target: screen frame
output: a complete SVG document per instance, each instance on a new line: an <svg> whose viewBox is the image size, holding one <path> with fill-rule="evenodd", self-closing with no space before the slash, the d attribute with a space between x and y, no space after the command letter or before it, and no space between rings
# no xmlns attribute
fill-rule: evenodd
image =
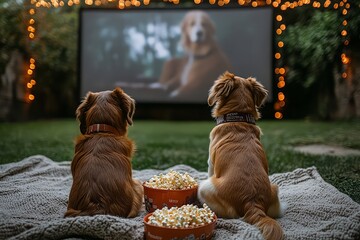
<svg viewBox="0 0 360 240"><path fill-rule="evenodd" d="M274 53L276 48L275 45L275 22L274 18L275 10L270 6L263 6L255 8L248 6L240 6L237 4L231 4L221 7L208 4L194 5L196 4L186 4L181 6L177 5L155 6L143 6L135 8L129 8L121 9L115 8L83 7L79 8L78 26L77 57L77 98L80 102L85 96L81 94L82 84L82 72L81 68L82 60L82 49L81 45L83 38L82 34L83 18L84 12L91 11L125 11L130 12L153 11L169 10L173 11L206 10L214 10L225 11L231 9L236 9L240 11L243 9L251 9L255 10L259 8L264 8L271 9L271 34L270 38L271 42L271 58L269 58L271 70L269 74L270 78L271 93L270 100L267 100L261 108L262 117L265 118L272 116L273 112L272 106L276 99L276 84L274 80L276 76L274 72L275 64ZM136 103L136 109L135 116L145 119L160 119L171 120L175 119L184 120L203 120L211 119L209 112L211 109L206 103L178 102L162 102L152 101L146 102L140 101ZM179 111L183 113L188 112L187 116L178 113ZM158 111L152 113L155 107ZM209 116L202 116L206 114ZM196 109L193 112L192 109Z"/></svg>

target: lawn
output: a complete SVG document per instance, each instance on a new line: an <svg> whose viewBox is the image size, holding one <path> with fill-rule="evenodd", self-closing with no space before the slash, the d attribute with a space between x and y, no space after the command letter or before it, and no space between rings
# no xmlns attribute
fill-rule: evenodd
<svg viewBox="0 0 360 240"><path fill-rule="evenodd" d="M351 196L356 202L360 203L360 157L351 156L347 157L313 156L295 152L291 150L291 146L306 144L319 143L348 147L360 150L360 123L355 121L349 122L318 122L301 120L297 121L284 120L280 121L261 120L258 124L262 129L264 135L261 140L265 148L270 166L270 174L292 171L297 168L304 168L312 166L316 166L322 177L341 191ZM209 142L208 136L214 122L178 122L156 121L140 121L135 119L135 124L130 129L129 136L136 142L137 151L133 160L133 169L140 169L150 168L163 169L179 164L186 164L202 171L207 171L208 146ZM72 160L74 139L79 134L78 125L74 120L55 120L51 121L39 121L19 123L0 123L0 164L18 161L31 155L42 154L56 161L68 161Z"/></svg>

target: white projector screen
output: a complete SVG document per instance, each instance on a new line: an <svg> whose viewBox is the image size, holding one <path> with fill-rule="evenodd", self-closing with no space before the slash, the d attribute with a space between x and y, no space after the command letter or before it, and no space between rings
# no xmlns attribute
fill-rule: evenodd
<svg viewBox="0 0 360 240"><path fill-rule="evenodd" d="M269 101L272 95L272 33L273 15L272 8L265 7L259 8L193 9L147 9L125 10L95 9L81 9L80 14L80 38L79 42L80 58L80 93L82 98L89 90L93 92L113 89L118 86L122 88L139 103L189 103L206 104L209 89L220 74L228 70L242 77L254 77L264 85L269 91ZM209 18L203 19L200 12L204 12ZM193 10L197 13L187 14Z"/></svg>

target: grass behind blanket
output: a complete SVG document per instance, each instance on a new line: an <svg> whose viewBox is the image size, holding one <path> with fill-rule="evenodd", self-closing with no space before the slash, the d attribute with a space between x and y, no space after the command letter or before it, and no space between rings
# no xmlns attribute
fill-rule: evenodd
<svg viewBox="0 0 360 240"><path fill-rule="evenodd" d="M288 148L293 145L319 143L349 147L360 149L360 122L322 122L300 121L277 121L261 120L259 124L264 134L261 139L268 157L270 168L270 174L292 171L296 168L303 168L315 165L324 179L360 203L360 157L344 157L312 156L294 152ZM179 164L187 164L201 171L207 171L208 146L209 142L208 135L215 123L211 122L177 122L155 121L139 121L135 120L135 124L130 129L129 136L136 142L137 151L133 160L133 169L140 169L152 168L163 169ZM52 121L39 121L20 123L0 123L0 164L18 161L31 155L42 154L56 161L70 161L73 155L74 147L74 138L79 134L78 125L74 120L56 120Z"/></svg>

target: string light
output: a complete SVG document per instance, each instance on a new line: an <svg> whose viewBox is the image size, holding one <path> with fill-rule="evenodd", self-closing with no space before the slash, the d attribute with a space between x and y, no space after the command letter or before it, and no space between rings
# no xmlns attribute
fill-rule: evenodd
<svg viewBox="0 0 360 240"><path fill-rule="evenodd" d="M34 58L35 57L30 57L29 60L27 74L26 79L29 79L27 83L26 84L26 90L25 99L23 99L27 102L32 102L35 98L34 94L31 93L31 91L36 82L34 79L34 71L36 68L36 62ZM29 11L30 18L27 22L27 26L28 36L29 41L33 41L35 39L36 35L36 29L35 25L36 21L35 22L34 16L36 12L35 8L30 8ZM37 5L42 4L46 4L42 2L37 2L33 0L31 0L31 3Z"/></svg>
<svg viewBox="0 0 360 240"><path fill-rule="evenodd" d="M342 71L341 76L344 80L348 79L349 75L350 67L349 69L349 64L351 61L349 57L346 53L346 49L349 43L348 34L348 33L346 29L348 25L348 20L346 19L348 12L349 7L350 9L350 3L347 3L347 0L340 0L342 1L338 5L341 11L343 19L342 24L342 29L340 33L341 36L343 41L343 52L341 53ZM335 9L335 4L334 7Z"/></svg>
<svg viewBox="0 0 360 240"><path fill-rule="evenodd" d="M278 78L277 86L278 90L277 99L275 100L274 107L275 113L274 115L275 119L282 119L283 117L283 109L285 106L285 95L283 91L283 87L284 88L286 84L285 79L285 68L283 67L276 67L275 70L275 74ZM275 31L278 36L278 38L281 38L281 36L286 29L286 24L282 22L284 21L282 14L281 13L276 15L275 20L276 18L276 23L278 27ZM278 39L277 44L276 44L278 48L276 53L275 53L274 57L277 63L279 64L282 57L281 51L285 45L283 41L279 40ZM297 4L295 5L289 2L286 2L281 5L281 0L272 3L273 7L277 7L280 6L281 11L285 11L288 7L293 8L294 8L299 5Z"/></svg>
<svg viewBox="0 0 360 240"><path fill-rule="evenodd" d="M346 79L349 75L347 72L349 68L348 66L351 61L345 52L347 46L349 45L348 32L346 28L348 25L347 15L351 6L348 0L340 0L340 2L335 2L332 0L319 1L313 0L295 0L291 2L282 0L237 0L237 3L241 6L250 6L254 8L261 6L268 5L274 8L280 8L281 11L285 11L289 8L294 9L305 5L309 5L317 9L322 7L327 8L339 9L343 18L340 34L343 40L344 49L341 55L341 60L343 67L342 78ZM142 4L148 6L151 2L151 0L142 0L142 3L138 0L54 0L30 0L30 2L34 7L29 10L30 18L27 25L28 37L30 41L34 40L36 37L35 20L33 16L35 13L35 8L44 7L44 8L70 6L78 5L82 2L89 6L97 6L109 4L114 4L120 9L124 9L133 6L138 7ZM286 86L286 82L285 77L286 71L284 67L277 67L273 70L278 79L277 85L278 91L277 99L274 105L275 112L274 117L281 120L284 116L282 112L285 105L285 95L282 89ZM30 80L26 85L28 90L27 99L32 101L36 98L29 90L37 83L33 76L36 65L34 58L30 58L28 70L27 72ZM286 29L282 14L277 14L275 18L277 26L278 27L274 30L279 39ZM283 54L281 52L285 45L283 41L280 40L276 43L277 49L274 57L277 63L280 63ZM223 6L230 3L230 0L207 0L212 5ZM179 4L180 0L162 0L165 2L169 2L175 4ZM192 0L197 5L198 5L204 2L203 0Z"/></svg>

